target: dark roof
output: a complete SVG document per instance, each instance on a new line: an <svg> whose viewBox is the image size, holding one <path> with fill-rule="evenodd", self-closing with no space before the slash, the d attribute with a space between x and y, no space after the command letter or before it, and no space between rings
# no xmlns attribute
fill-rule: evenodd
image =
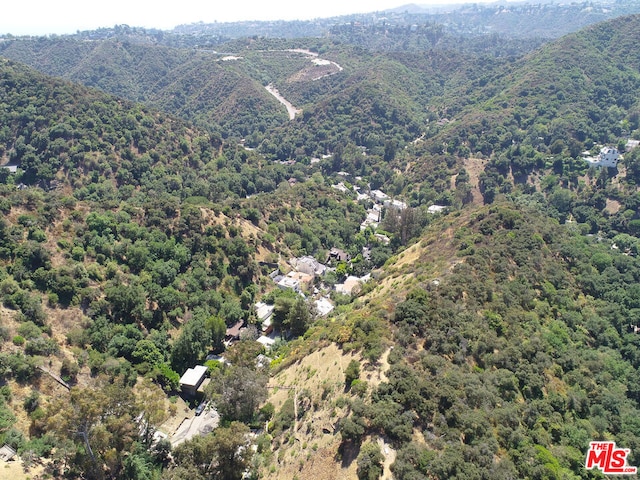
<svg viewBox="0 0 640 480"><path fill-rule="evenodd" d="M226 330L226 335L227 337L238 338L240 334L240 331L244 323L243 321L239 321L234 325Z"/></svg>
<svg viewBox="0 0 640 480"><path fill-rule="evenodd" d="M335 259L342 262L346 262L350 261L350 255L344 251L338 248L333 247L330 251L329 254L329 258Z"/></svg>

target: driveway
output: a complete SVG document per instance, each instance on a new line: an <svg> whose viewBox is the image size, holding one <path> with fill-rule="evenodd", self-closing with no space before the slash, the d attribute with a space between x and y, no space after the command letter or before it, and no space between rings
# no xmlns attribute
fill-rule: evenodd
<svg viewBox="0 0 640 480"><path fill-rule="evenodd" d="M176 432L170 439L172 446L175 447L183 442L192 438L197 435L203 435L211 432L219 425L219 414L213 406L209 405L205 409L205 411L200 415L195 417L195 412L192 417L185 419L178 428Z"/></svg>

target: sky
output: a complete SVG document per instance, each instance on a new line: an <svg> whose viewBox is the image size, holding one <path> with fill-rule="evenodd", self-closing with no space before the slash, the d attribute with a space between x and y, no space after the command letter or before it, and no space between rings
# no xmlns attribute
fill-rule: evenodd
<svg viewBox="0 0 640 480"><path fill-rule="evenodd" d="M99 1L77 0L5 0L0 10L0 34L32 35L62 34L123 24L137 27L170 29L177 25L201 22L209 23L248 20L301 20L357 13L363 13L384 10L411 3L411 0L217 0L103 0ZM462 4L461 0L425 0L414 2L420 4L434 3L441 4L452 2Z"/></svg>

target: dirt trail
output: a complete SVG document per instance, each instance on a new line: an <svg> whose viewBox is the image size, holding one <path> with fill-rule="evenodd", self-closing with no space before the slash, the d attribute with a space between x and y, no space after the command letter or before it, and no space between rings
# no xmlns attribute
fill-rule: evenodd
<svg viewBox="0 0 640 480"><path fill-rule="evenodd" d="M297 114L299 114L303 111L294 107L290 102L280 95L279 91L271 84L269 84L264 88L272 95L281 103L285 106L289 115L289 119L293 120Z"/></svg>
<svg viewBox="0 0 640 480"><path fill-rule="evenodd" d="M391 480L394 478L391 469L391 465L395 462L396 458L396 450L392 448L390 444L386 443L383 438L379 438L378 442L381 451L384 457L383 471L382 480Z"/></svg>

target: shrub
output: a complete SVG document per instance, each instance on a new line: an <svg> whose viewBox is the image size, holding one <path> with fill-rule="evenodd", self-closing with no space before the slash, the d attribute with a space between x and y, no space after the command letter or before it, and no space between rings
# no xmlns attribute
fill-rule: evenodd
<svg viewBox="0 0 640 480"><path fill-rule="evenodd" d="M352 383L359 378L360 374L360 364L356 359L352 359L345 370L345 383L347 388L351 387Z"/></svg>

